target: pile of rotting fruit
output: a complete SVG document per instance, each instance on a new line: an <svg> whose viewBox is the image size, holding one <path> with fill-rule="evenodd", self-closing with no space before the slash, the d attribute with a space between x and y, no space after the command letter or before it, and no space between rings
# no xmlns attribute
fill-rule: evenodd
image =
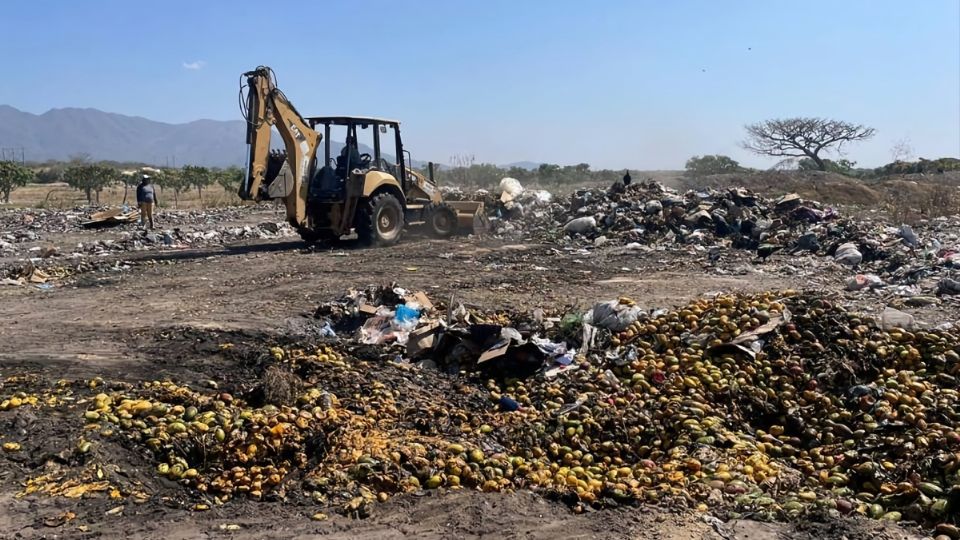
<svg viewBox="0 0 960 540"><path fill-rule="evenodd" d="M581 368L554 376L486 379L484 365L450 376L412 363L356 358L364 348L346 342L302 349L272 347L263 390L275 405L213 391L196 391L167 381L99 393L86 402L87 432L117 437L155 461L157 473L185 485L213 505L236 497L313 499L322 511L331 508L364 517L373 503L400 493L429 489L532 490L562 499L576 511L641 502L677 504L726 516L748 515L760 519L786 519L826 511L914 523L956 538L960 499L960 394L957 390L960 335L936 330L881 329L875 321L852 314L822 298L788 291L755 295L724 295L698 300L681 309L644 315L622 332L601 336L593 352L577 357Z"/></svg>

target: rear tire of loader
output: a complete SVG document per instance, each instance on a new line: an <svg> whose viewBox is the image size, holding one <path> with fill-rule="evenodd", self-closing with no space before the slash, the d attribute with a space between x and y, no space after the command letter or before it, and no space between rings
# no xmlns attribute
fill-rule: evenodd
<svg viewBox="0 0 960 540"><path fill-rule="evenodd" d="M359 239L364 243L368 245L387 246L396 243L400 238L404 225L404 211L400 202L393 194L387 192L376 195L369 199L359 213L356 228Z"/></svg>
<svg viewBox="0 0 960 540"><path fill-rule="evenodd" d="M447 204L439 203L430 203L423 209L423 218L431 235L437 238L448 238L454 235L458 228L458 216L456 210Z"/></svg>

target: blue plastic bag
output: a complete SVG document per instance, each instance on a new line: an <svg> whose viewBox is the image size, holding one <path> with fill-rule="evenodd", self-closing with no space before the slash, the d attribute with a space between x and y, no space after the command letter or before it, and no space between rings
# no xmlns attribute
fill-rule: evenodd
<svg viewBox="0 0 960 540"><path fill-rule="evenodd" d="M411 322L416 322L419 318L421 312L417 309L412 308L406 305L397 305L395 312L395 319L398 323L403 324Z"/></svg>

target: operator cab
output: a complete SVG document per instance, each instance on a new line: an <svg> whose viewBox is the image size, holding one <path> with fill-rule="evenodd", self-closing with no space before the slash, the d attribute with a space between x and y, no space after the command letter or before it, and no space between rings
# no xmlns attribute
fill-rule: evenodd
<svg viewBox="0 0 960 540"><path fill-rule="evenodd" d="M384 171L395 177L403 189L407 188L406 160L401 140L398 121L367 117L310 117L305 119L311 128L323 133L323 152L318 156L314 174L309 187L309 199L317 201L343 200L346 182L353 169ZM340 137L344 136L344 146L338 151L334 150L332 136ZM389 151L395 148L394 155L381 151L385 145Z"/></svg>

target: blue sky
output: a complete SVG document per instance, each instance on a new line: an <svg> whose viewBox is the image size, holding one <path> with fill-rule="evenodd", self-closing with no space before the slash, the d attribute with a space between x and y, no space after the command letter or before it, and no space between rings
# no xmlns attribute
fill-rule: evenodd
<svg viewBox="0 0 960 540"><path fill-rule="evenodd" d="M239 118L236 96L239 74L262 63L274 67L280 86L303 114L381 115L403 120L405 140L416 158L446 161L455 154L473 154L478 162L504 163L527 160L639 169L680 168L690 155L723 153L756 167L774 164L738 148L745 123L773 117L828 116L877 127L875 139L849 148L847 157L869 167L888 162L893 143L907 139L918 157L960 156L960 0L861 0L788 2L775 0L705 1L432 0L323 2L163 1L4 1L2 51L7 75L0 87L0 102L37 114L56 107L90 107L168 122Z"/></svg>

